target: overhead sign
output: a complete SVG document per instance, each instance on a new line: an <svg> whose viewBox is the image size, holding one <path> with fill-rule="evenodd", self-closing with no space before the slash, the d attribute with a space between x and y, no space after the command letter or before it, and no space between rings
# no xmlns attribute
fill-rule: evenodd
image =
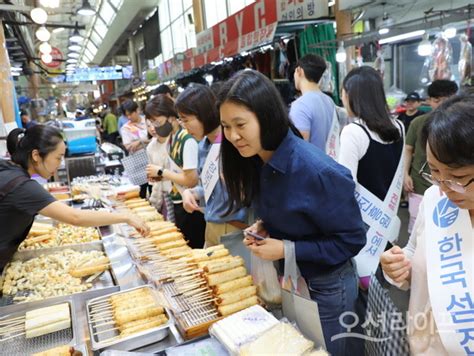
<svg viewBox="0 0 474 356"><path fill-rule="evenodd" d="M66 76L66 82L96 81L105 80L116 80L124 78L123 68L120 66L111 66L107 67L81 68L76 69L74 73Z"/></svg>

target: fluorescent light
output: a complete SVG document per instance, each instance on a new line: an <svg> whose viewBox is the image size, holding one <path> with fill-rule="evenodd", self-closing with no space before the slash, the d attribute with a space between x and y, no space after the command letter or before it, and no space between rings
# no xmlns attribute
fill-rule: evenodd
<svg viewBox="0 0 474 356"><path fill-rule="evenodd" d="M70 58L66 60L66 63L72 63L74 64L78 62L78 60L74 58Z"/></svg>
<svg viewBox="0 0 474 356"><path fill-rule="evenodd" d="M80 54L76 52L69 52L68 55L69 58L79 58Z"/></svg>
<svg viewBox="0 0 474 356"><path fill-rule="evenodd" d="M389 37L379 40L379 44L384 44L401 41L407 39L409 39L421 36L425 33L425 30L419 30L411 32L410 32L403 34L398 35Z"/></svg>
<svg viewBox="0 0 474 356"><path fill-rule="evenodd" d="M17 77L15 76L19 76L22 74L19 72L11 72L11 75Z"/></svg>
<svg viewBox="0 0 474 356"><path fill-rule="evenodd" d="M80 51L82 48L82 46L74 43L72 44L68 47L69 50L74 51Z"/></svg>
<svg viewBox="0 0 474 356"><path fill-rule="evenodd" d="M388 29L390 28L380 28L378 31L379 34L382 35L388 34L390 30Z"/></svg>
<svg viewBox="0 0 474 356"><path fill-rule="evenodd" d="M38 7L31 10L30 15L33 21L38 24L45 24L47 21L48 16L45 10L41 8Z"/></svg>
<svg viewBox="0 0 474 356"><path fill-rule="evenodd" d="M63 27L59 27L52 30L53 33L58 33L62 32L65 28Z"/></svg>
<svg viewBox="0 0 474 356"><path fill-rule="evenodd" d="M11 70L14 71L22 71L22 68L20 67L11 67Z"/></svg>

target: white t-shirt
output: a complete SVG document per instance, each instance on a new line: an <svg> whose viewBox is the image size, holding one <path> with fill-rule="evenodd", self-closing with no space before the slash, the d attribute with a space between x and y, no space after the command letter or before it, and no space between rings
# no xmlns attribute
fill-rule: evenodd
<svg viewBox="0 0 474 356"><path fill-rule="evenodd" d="M145 118L142 117L141 121L137 123L128 122L121 128L120 133L122 137L122 141L125 146L137 140L146 141L148 137L147 127L146 125Z"/></svg>
<svg viewBox="0 0 474 356"><path fill-rule="evenodd" d="M384 142L377 133L374 132L369 129L363 120L357 119L353 123L345 126L342 130L340 138L340 150L338 160L339 163L349 169L355 181L357 177L359 161L363 158L367 151L370 143L370 140L365 131L359 126L354 123L357 123L365 127L374 141L384 144L390 144L393 142ZM397 128L401 134L400 127L403 129L403 123L392 118L392 122ZM397 125L398 122L401 126Z"/></svg>
<svg viewBox="0 0 474 356"><path fill-rule="evenodd" d="M183 152L183 165L182 169L183 171L197 169L198 167L198 144L196 140L194 139L187 139L184 145Z"/></svg>

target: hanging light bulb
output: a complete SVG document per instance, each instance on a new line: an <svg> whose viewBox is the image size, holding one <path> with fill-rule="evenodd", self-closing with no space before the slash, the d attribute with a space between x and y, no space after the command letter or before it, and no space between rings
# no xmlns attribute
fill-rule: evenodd
<svg viewBox="0 0 474 356"><path fill-rule="evenodd" d="M70 41L75 42L81 42L83 41L83 37L80 35L78 27L78 23L76 21L76 26L71 37L70 36Z"/></svg>
<svg viewBox="0 0 474 356"><path fill-rule="evenodd" d="M91 16L95 14L95 11L90 4L88 0L83 0L81 8L78 10L78 14L85 16Z"/></svg>
<svg viewBox="0 0 474 356"><path fill-rule="evenodd" d="M41 8L35 8L31 10L30 15L33 21L38 24L45 24L47 20L48 16L45 10Z"/></svg>
<svg viewBox="0 0 474 356"><path fill-rule="evenodd" d="M71 63L75 64L79 61L77 59L73 58L68 58L66 61L66 63Z"/></svg>
<svg viewBox="0 0 474 356"><path fill-rule="evenodd" d="M39 47L39 49L42 54L50 54L52 50L52 49L51 45L47 42L42 42Z"/></svg>
<svg viewBox="0 0 474 356"><path fill-rule="evenodd" d="M62 27L58 27L52 30L53 33L59 33L61 32L66 28Z"/></svg>
<svg viewBox="0 0 474 356"><path fill-rule="evenodd" d="M431 55L432 51L432 46L430 40L429 42L429 37L428 33L424 33L422 41L419 44L417 49L418 55L426 57L427 56Z"/></svg>
<svg viewBox="0 0 474 356"><path fill-rule="evenodd" d="M453 38L456 36L457 30L456 28L451 26L451 27L446 28L443 32L443 36L448 39Z"/></svg>
<svg viewBox="0 0 474 356"><path fill-rule="evenodd" d="M51 55L49 54L42 54L41 56L41 60L46 64L47 64L51 63L53 59Z"/></svg>
<svg viewBox="0 0 474 356"><path fill-rule="evenodd" d="M76 52L69 52L68 55L69 58L79 58L80 54Z"/></svg>
<svg viewBox="0 0 474 356"><path fill-rule="evenodd" d="M80 51L82 48L82 46L75 43L71 43L73 44L69 45L68 49L71 51Z"/></svg>
<svg viewBox="0 0 474 356"><path fill-rule="evenodd" d="M343 42L342 41L336 53L336 60L338 63L342 63L346 61L347 57L347 54L345 49L344 48Z"/></svg>
<svg viewBox="0 0 474 356"><path fill-rule="evenodd" d="M41 26L35 33L37 39L43 42L48 42L51 36L50 32L43 26Z"/></svg>

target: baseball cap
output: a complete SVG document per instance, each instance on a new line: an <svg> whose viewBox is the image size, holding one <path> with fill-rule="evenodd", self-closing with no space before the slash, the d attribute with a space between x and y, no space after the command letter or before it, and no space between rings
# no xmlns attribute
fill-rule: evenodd
<svg viewBox="0 0 474 356"><path fill-rule="evenodd" d="M411 92L410 95L409 93L405 99L405 101L421 101L421 99L420 95L416 92Z"/></svg>

